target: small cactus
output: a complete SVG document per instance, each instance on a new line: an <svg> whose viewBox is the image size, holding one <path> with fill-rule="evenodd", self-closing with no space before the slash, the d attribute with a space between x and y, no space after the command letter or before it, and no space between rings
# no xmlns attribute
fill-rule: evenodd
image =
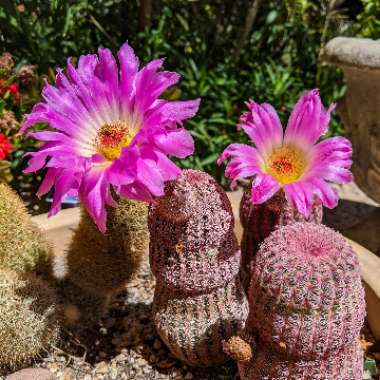
<svg viewBox="0 0 380 380"><path fill-rule="evenodd" d="M29 215L22 201L14 191L7 185L0 182L0 268L6 268L14 270L20 273L29 272L46 272L52 256L52 252L50 244L46 241L36 225L32 223Z"/></svg>
<svg viewBox="0 0 380 380"><path fill-rule="evenodd" d="M178 179L167 184L165 190L165 195L157 200L151 207L149 215L150 245L150 264L157 281L153 305L153 318L158 333L174 355L188 364L194 366L209 366L219 364L228 360L222 349L222 340L227 339L243 328L248 311L247 301L239 281L240 250L233 231L234 221L230 203L223 189L208 174L192 170L185 170Z"/></svg>
<svg viewBox="0 0 380 380"><path fill-rule="evenodd" d="M257 254L248 295L250 310L244 334L255 338L257 345L249 362L239 363L239 372L243 380L264 379L271 380L294 379L362 380L363 357L359 347L359 338L365 315L364 291L361 282L358 259L351 247L341 235L322 225L301 222L278 228L262 244Z"/></svg>
<svg viewBox="0 0 380 380"><path fill-rule="evenodd" d="M60 287L66 309L71 310L70 315L74 316L77 309L79 320L97 320L106 310L110 297L125 286L127 282L131 280L138 270L148 247L148 237L147 220L148 206L141 202L126 200L120 200L117 208L109 208L108 213L107 231L103 235L85 210L82 210L81 219L64 259L64 264L60 266L58 277L64 280Z"/></svg>
<svg viewBox="0 0 380 380"><path fill-rule="evenodd" d="M243 234L241 242L242 258L242 264L241 275L244 286L247 290L252 273L254 264L254 259L260 245L266 237L279 226L281 226L296 222L306 222L321 223L323 214L322 204L316 201L309 216L307 219L292 205L287 200L283 191L280 191L266 202L262 204L252 204L250 187L245 189L241 200L239 213L240 219L243 229Z"/></svg>
<svg viewBox="0 0 380 380"><path fill-rule="evenodd" d="M273 352L264 348L256 352L252 361L247 364L239 364L239 372L241 380L298 380L302 379L309 380L363 380L363 354L357 342L349 346L343 351L339 351L325 358L318 358L311 360L295 360L274 354Z"/></svg>
<svg viewBox="0 0 380 380"><path fill-rule="evenodd" d="M23 275L14 271L4 269L0 269L0 370L15 369L20 366L28 363L50 345L56 342L58 335L57 312L57 299L54 290L50 287L48 283L32 274Z"/></svg>

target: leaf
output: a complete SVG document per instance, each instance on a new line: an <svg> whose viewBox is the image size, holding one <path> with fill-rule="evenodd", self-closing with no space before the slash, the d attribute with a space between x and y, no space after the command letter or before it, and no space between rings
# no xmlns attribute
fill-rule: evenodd
<svg viewBox="0 0 380 380"><path fill-rule="evenodd" d="M367 357L365 359L364 367L365 371L368 371L372 376L377 374L377 369L376 362L374 359Z"/></svg>

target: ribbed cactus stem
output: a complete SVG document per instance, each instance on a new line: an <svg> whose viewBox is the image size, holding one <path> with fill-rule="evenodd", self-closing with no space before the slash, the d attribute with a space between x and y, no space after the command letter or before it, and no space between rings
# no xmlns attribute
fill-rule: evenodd
<svg viewBox="0 0 380 380"><path fill-rule="evenodd" d="M150 243L150 264L157 281L153 307L154 323L159 334L174 355L190 365L197 366L208 366L225 362L227 358L222 349L222 340L227 339L238 332L243 327L248 311L248 305L238 277L240 262L240 250L233 231L234 223L231 206L225 193L212 177L202 172L186 169L178 179L167 184L164 196L158 199L151 207L149 215Z"/></svg>
<svg viewBox="0 0 380 380"><path fill-rule="evenodd" d="M278 228L262 244L257 254L248 295L250 310L245 330L245 336L254 336L258 349L250 362L238 364L242 380L265 379L271 380L290 379L319 379L362 380L363 357L359 347L359 338L365 315L364 291L361 282L358 259L351 247L341 235L322 225L301 222Z"/></svg>
<svg viewBox="0 0 380 380"><path fill-rule="evenodd" d="M309 217L305 218L293 205L288 202L282 189L266 202L262 204L253 204L251 200L251 187L245 189L241 200L239 209L240 219L243 229L243 234L241 243L242 257L242 268L241 275L245 289L249 287L249 280L251 276L254 264L255 255L264 239L270 235L277 227L287 225L296 222L307 222L322 223L323 211L322 206L319 202L315 202Z"/></svg>

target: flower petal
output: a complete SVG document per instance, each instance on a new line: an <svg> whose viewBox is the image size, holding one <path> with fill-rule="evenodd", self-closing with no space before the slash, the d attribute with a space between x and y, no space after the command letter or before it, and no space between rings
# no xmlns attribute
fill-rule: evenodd
<svg viewBox="0 0 380 380"><path fill-rule="evenodd" d="M275 147L281 146L283 133L282 127L276 111L268 104L258 104L251 100L246 104L251 111L241 115L240 124L238 124L238 128L242 128L248 135L257 148L261 155L265 156Z"/></svg>
<svg viewBox="0 0 380 380"><path fill-rule="evenodd" d="M252 203L257 204L262 204L273 196L280 188L278 183L272 176L260 173L258 173L255 177L252 183L251 195L251 199Z"/></svg>
<svg viewBox="0 0 380 380"><path fill-rule="evenodd" d="M132 109L132 99L135 93L135 81L136 75L138 71L139 65L139 61L133 50L129 45L128 42L125 42L117 53L120 65L120 81L119 86L121 101L122 113L125 118Z"/></svg>
<svg viewBox="0 0 380 380"><path fill-rule="evenodd" d="M308 173L305 175L305 179L309 179L315 177L320 178L339 183L346 183L351 182L353 178L352 174L349 170L352 164L351 155L352 157L352 147L351 143L348 139L341 137L333 137L323 141L313 147L310 153L310 161Z"/></svg>
<svg viewBox="0 0 380 380"><path fill-rule="evenodd" d="M284 185L283 189L284 189L288 202L294 205L297 209L305 218L309 218L313 205L313 187L309 183L305 182L295 182Z"/></svg>
<svg viewBox="0 0 380 380"><path fill-rule="evenodd" d="M107 212L105 206L107 198L108 200L109 183L107 182L106 171L96 167L94 167L84 175L82 185L79 190L80 196L88 212L98 227L100 231L104 233L106 229Z"/></svg>
<svg viewBox="0 0 380 380"><path fill-rule="evenodd" d="M164 181L162 176L160 172L155 164L151 163L147 160L139 159L137 162L137 180L147 188L153 195L158 196L162 196L164 193Z"/></svg>
<svg viewBox="0 0 380 380"><path fill-rule="evenodd" d="M226 168L225 172L225 176L232 179L231 187L233 188L235 185L237 180L245 178L251 177L256 174L262 172L262 167L263 161L258 151L254 148L244 144L231 144L225 149L218 159L217 164L221 165L223 161L229 158L232 158L228 164Z"/></svg>
<svg viewBox="0 0 380 380"><path fill-rule="evenodd" d="M165 154L170 155L181 158L184 158L192 154L193 154L195 148L194 145L194 141L192 137L188 131L182 128L170 131L169 131L154 135L153 140L156 146Z"/></svg>
<svg viewBox="0 0 380 380"><path fill-rule="evenodd" d="M338 195L336 190L334 189L323 180L318 178L314 178L309 182L313 185L315 194L322 202L325 207L332 209L336 207L338 203Z"/></svg>
<svg viewBox="0 0 380 380"><path fill-rule="evenodd" d="M316 142L327 130L330 119L330 115L335 107L334 103L325 111L319 95L319 91L317 88L306 93L299 99L290 116L284 136L284 144L294 144L306 150Z"/></svg>

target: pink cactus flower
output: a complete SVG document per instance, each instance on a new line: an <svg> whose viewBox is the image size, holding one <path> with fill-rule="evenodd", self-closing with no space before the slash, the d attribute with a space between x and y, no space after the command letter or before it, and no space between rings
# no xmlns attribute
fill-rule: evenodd
<svg viewBox="0 0 380 380"><path fill-rule="evenodd" d="M126 42L117 53L119 65L109 49L100 48L97 55L84 55L79 58L77 67L68 59L66 73L58 68L55 86L46 83L42 92L44 102L38 103L26 117L22 127L22 133L37 123L47 123L51 128L46 131L31 132L30 135L45 143L39 151L27 153L31 157L26 172L33 172L46 167L47 173L38 191L39 197L55 187L52 207L49 214L53 215L60 210L63 197L67 194L77 193L89 213L102 232L106 229L106 205L116 206L111 190L118 196L147 202L151 202L154 196L164 195L164 181L175 179L182 171L166 156L185 157L193 153L194 145L191 135L183 127L183 121L196 115L200 100L178 101L169 101L157 98L167 89L179 81L178 73L160 70L164 59L153 60L139 70L139 61L131 47Z"/></svg>
<svg viewBox="0 0 380 380"><path fill-rule="evenodd" d="M287 200L296 207L301 214L308 217L315 199L319 198L325 207L333 208L337 205L338 199L336 192L328 182L347 183L353 179L352 174L349 170L352 164L352 147L350 141L342 137L332 137L317 143L318 139L327 131L330 115L335 106L333 103L326 111L321 101L318 88L305 93L299 100L292 111L284 134L278 115L272 106L268 104L258 104L251 100L246 104L250 111L243 114L238 125L238 129L242 128L254 143L255 147L242 144L232 144L227 147L218 159L218 164L231 157L224 174L231 179L233 187L238 179L253 177L251 195L251 201L257 205L265 202L281 189L285 192Z"/></svg>

